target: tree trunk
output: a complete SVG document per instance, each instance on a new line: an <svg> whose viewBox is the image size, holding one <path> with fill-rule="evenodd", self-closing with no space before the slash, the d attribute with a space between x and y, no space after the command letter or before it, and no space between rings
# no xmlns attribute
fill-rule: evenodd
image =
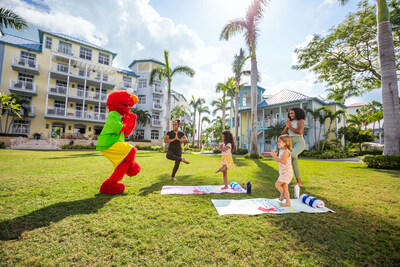
<svg viewBox="0 0 400 267"><path fill-rule="evenodd" d="M316 124L316 120L314 117L314 136L315 140L314 138L315 146L314 144L316 151L318 149L317 146L317 139Z"/></svg>
<svg viewBox="0 0 400 267"><path fill-rule="evenodd" d="M168 94L167 103L166 120L166 124L167 122L166 128L166 132L169 132L170 130L170 122L171 112L170 108L171 104L171 81L169 78L168 83Z"/></svg>
<svg viewBox="0 0 400 267"><path fill-rule="evenodd" d="M201 133L200 129L201 119L201 115L199 112L199 122L198 127L199 131L198 132L198 138L197 145L200 149L200 133L201 135L200 131Z"/></svg>
<svg viewBox="0 0 400 267"><path fill-rule="evenodd" d="M223 126L222 124L222 129L224 132L226 123L225 121L226 113L225 103L222 103L222 120ZM223 99L223 102L225 102L225 96Z"/></svg>
<svg viewBox="0 0 400 267"><path fill-rule="evenodd" d="M322 152L324 150L327 140L327 139L329 136L330 129L331 127L332 121L330 121L330 124L324 140L322 147Z"/></svg>
<svg viewBox="0 0 400 267"><path fill-rule="evenodd" d="M379 130L378 128L379 132L379 144L382 144L381 137L381 130L380 121L379 119L378 124Z"/></svg>
<svg viewBox="0 0 400 267"><path fill-rule="evenodd" d="M195 143L195 133L196 119L195 121L196 117L196 109L194 109L193 124L193 128L192 133L193 131L192 138L193 138L192 143L192 147L194 147Z"/></svg>
<svg viewBox="0 0 400 267"><path fill-rule="evenodd" d="M384 155L396 155L400 154L400 125L399 102L399 97L396 70L394 47L392 32L389 19L388 19L378 23L378 40L379 54L382 77L382 92L383 112L385 121L384 150ZM383 4L387 6L385 0L377 0L378 10L378 21L380 21L381 12L383 12L382 8Z"/></svg>
<svg viewBox="0 0 400 267"><path fill-rule="evenodd" d="M258 154L257 143L257 78L258 74L257 67L257 63L255 55L255 51L253 51L253 54L251 58L251 136L250 153L253 154Z"/></svg>
<svg viewBox="0 0 400 267"><path fill-rule="evenodd" d="M235 108L234 112L235 120L235 137L236 141L235 145L235 149L236 153L238 151L239 143L238 128L239 130L238 122L239 124L238 113L238 87L237 90L235 93Z"/></svg>

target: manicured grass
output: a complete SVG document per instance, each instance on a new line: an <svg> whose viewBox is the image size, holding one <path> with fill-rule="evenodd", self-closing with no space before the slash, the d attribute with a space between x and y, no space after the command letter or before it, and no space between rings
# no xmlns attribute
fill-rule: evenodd
<svg viewBox="0 0 400 267"><path fill-rule="evenodd" d="M222 184L222 175L213 172L220 167L220 156L206 155L186 155L192 165L181 165L176 182L170 182L169 177L173 162L166 160L163 153L138 151L137 160L142 167L141 173L135 178L126 177L122 180L126 186L125 193L117 196L99 195L98 189L102 181L112 173L112 165L100 153L92 151L20 151L0 150L0 265L8 266L23 265L46 266L65 265L130 266L157 265L221 265L290 266L307 265L344 266L375 265L394 266L400 263L400 171L366 169L359 163L348 163L313 161L300 161L304 186L302 191L325 201L326 206L338 212L318 214L303 213L297 214L248 216L238 215L219 216L209 199L215 198L226 199L258 198L262 197L275 198L279 195L273 185L278 177L277 164L270 159L256 160L235 158L236 169L228 173L229 180L238 182L244 186L248 179L253 183L253 194L169 195L159 195L163 185L195 185Z"/></svg>

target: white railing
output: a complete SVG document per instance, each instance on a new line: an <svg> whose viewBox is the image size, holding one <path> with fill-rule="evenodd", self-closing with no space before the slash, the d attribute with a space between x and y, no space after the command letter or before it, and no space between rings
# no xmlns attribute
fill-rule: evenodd
<svg viewBox="0 0 400 267"><path fill-rule="evenodd" d="M22 80L14 81L11 77L10 79L10 89L13 89L23 91L27 91L36 93L36 83L34 82L29 82Z"/></svg>
<svg viewBox="0 0 400 267"><path fill-rule="evenodd" d="M163 94L163 92L161 86L153 86L153 93L162 94Z"/></svg>
<svg viewBox="0 0 400 267"><path fill-rule="evenodd" d="M161 126L161 120L152 119L152 126Z"/></svg>
<svg viewBox="0 0 400 267"><path fill-rule="evenodd" d="M23 66L24 67L33 69L38 70L38 61L33 59L23 58L22 57L18 58L15 56L13 56L12 62L12 66L13 65Z"/></svg>
<svg viewBox="0 0 400 267"><path fill-rule="evenodd" d="M65 116L65 108L54 107L46 109L48 110L47 111L46 115L47 114L48 115Z"/></svg>
<svg viewBox="0 0 400 267"><path fill-rule="evenodd" d="M58 85L51 85L48 92L50 93L62 95L66 95L67 89L67 87L66 86Z"/></svg>
<svg viewBox="0 0 400 267"><path fill-rule="evenodd" d="M72 48L65 46L58 46L56 50L55 51L55 52L66 55L75 57L75 54Z"/></svg>
<svg viewBox="0 0 400 267"><path fill-rule="evenodd" d="M84 98L86 94L86 98L88 96L88 92L85 93L85 90L76 88L70 88L68 94L70 96L75 97Z"/></svg>
<svg viewBox="0 0 400 267"><path fill-rule="evenodd" d="M153 103L153 109L162 109L162 105L159 103Z"/></svg>

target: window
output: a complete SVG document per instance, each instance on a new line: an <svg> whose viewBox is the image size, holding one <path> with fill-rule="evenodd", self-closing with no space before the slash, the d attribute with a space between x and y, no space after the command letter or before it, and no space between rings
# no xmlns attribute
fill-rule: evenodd
<svg viewBox="0 0 400 267"><path fill-rule="evenodd" d="M153 112L152 115L152 119L155 120L159 120L160 118L160 113L156 112Z"/></svg>
<svg viewBox="0 0 400 267"><path fill-rule="evenodd" d="M132 88L132 79L131 77L123 76L123 88Z"/></svg>
<svg viewBox="0 0 400 267"><path fill-rule="evenodd" d="M160 109L162 109L161 102L161 98L159 97L153 97L153 108Z"/></svg>
<svg viewBox="0 0 400 267"><path fill-rule="evenodd" d="M155 130L151 130L151 138L152 140L156 140L159 139L159 131Z"/></svg>
<svg viewBox="0 0 400 267"><path fill-rule="evenodd" d="M138 104L146 104L146 95L138 95Z"/></svg>
<svg viewBox="0 0 400 267"><path fill-rule="evenodd" d="M103 81L107 81L106 82L108 81L108 76L109 78L108 74L104 74L103 72Z"/></svg>
<svg viewBox="0 0 400 267"><path fill-rule="evenodd" d="M25 51L21 51L20 63L21 62L23 62L29 64L29 66L34 67L35 67L36 54L30 53Z"/></svg>
<svg viewBox="0 0 400 267"><path fill-rule="evenodd" d="M64 109L65 107L65 101L59 100L54 100L54 107L59 108L60 108Z"/></svg>
<svg viewBox="0 0 400 267"><path fill-rule="evenodd" d="M80 58L87 59L87 60L91 60L92 58L92 50L81 46L80 49Z"/></svg>
<svg viewBox="0 0 400 267"><path fill-rule="evenodd" d="M144 139L145 131L144 129L136 129L136 133L134 139Z"/></svg>
<svg viewBox="0 0 400 267"><path fill-rule="evenodd" d="M145 79L139 79L138 88L146 88L147 86L147 80Z"/></svg>
<svg viewBox="0 0 400 267"><path fill-rule="evenodd" d="M34 79L34 76L32 75L21 73L19 73L18 79L18 83L23 83L25 86L27 83L32 84Z"/></svg>
<svg viewBox="0 0 400 267"><path fill-rule="evenodd" d="M57 63L57 71L60 72L68 73L68 65L63 64L59 63Z"/></svg>
<svg viewBox="0 0 400 267"><path fill-rule="evenodd" d="M14 118L13 123L12 133L29 134L30 122L29 120L15 119Z"/></svg>
<svg viewBox="0 0 400 267"><path fill-rule="evenodd" d="M74 55L72 53L72 44L65 42L60 40L59 43L58 52L70 55Z"/></svg>
<svg viewBox="0 0 400 267"><path fill-rule="evenodd" d="M83 105L79 103L76 103L75 110L75 117L79 117L78 118L82 117L82 115Z"/></svg>
<svg viewBox="0 0 400 267"><path fill-rule="evenodd" d="M50 49L52 49L52 38L47 36L46 35L45 44L45 48Z"/></svg>
<svg viewBox="0 0 400 267"><path fill-rule="evenodd" d="M161 84L161 82L159 81L155 81L154 84L155 88L154 86L156 92L162 93Z"/></svg>
<svg viewBox="0 0 400 267"><path fill-rule="evenodd" d="M99 55L98 63L102 64L109 65L109 55L105 54L100 52Z"/></svg>
<svg viewBox="0 0 400 267"><path fill-rule="evenodd" d="M90 77L90 71L87 71L86 73L86 69L79 69L78 71L78 75L82 77L86 77L84 76Z"/></svg>

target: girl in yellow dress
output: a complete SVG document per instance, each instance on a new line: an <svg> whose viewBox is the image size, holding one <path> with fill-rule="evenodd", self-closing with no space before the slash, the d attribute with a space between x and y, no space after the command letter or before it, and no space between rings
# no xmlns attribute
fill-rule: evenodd
<svg viewBox="0 0 400 267"><path fill-rule="evenodd" d="M216 173L221 172L223 173L224 182L225 186L221 188L221 190L225 190L229 188L228 185L227 170L230 169L234 169L234 167L231 150L234 149L234 142L233 137L230 131L226 131L222 132L222 141L224 142L214 148L217 150L220 150L222 153L222 166L218 171L217 169Z"/></svg>

